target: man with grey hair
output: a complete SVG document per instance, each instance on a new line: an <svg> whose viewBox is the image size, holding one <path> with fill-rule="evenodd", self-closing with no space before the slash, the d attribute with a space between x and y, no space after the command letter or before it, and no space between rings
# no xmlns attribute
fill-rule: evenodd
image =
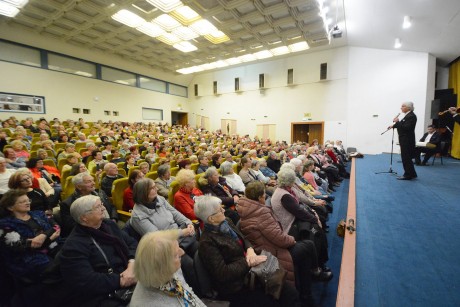
<svg viewBox="0 0 460 307"><path fill-rule="evenodd" d="M415 154L415 146L416 142L415 135L415 129L417 118L413 111L414 107L412 102L404 102L401 106L402 113L398 114L393 120L394 124L388 128L396 128L399 136L399 140L401 151L401 157L403 165L404 171L404 175L396 178L399 180L411 180L417 178L417 173L416 173L412 159L414 158Z"/></svg>
<svg viewBox="0 0 460 307"><path fill-rule="evenodd" d="M61 236L65 237L68 236L74 227L76 222L70 215L70 209L73 202L77 199L83 196L90 195L100 196L102 203L106 209L106 218L110 218L116 222L118 219L118 215L116 209L110 201L106 194L101 190L98 194L95 190L95 183L93 177L87 172L75 175L72 179L72 183L75 187L75 192L70 196L66 199L60 203L60 212L62 223L62 229Z"/></svg>
<svg viewBox="0 0 460 307"><path fill-rule="evenodd" d="M101 188L107 195L107 196L111 197L112 195L113 182L118 179L125 178L120 174L119 174L117 165L113 163L106 163L104 167L104 171L106 172L106 176L101 180Z"/></svg>

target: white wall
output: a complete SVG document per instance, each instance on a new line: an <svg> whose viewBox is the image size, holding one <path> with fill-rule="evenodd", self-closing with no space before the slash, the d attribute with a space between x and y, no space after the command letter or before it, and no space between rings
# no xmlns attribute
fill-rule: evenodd
<svg viewBox="0 0 460 307"><path fill-rule="evenodd" d="M428 82L429 64L431 63L429 54L423 53L349 47L348 104L347 110L348 114L347 146L357 147L359 151L370 153L391 152L391 132L380 135L392 123L392 119L400 112L401 102L412 101L415 107L415 112L418 117L418 123L416 127L416 136L423 136L426 104L428 100L427 93L434 90L434 82Z"/></svg>
<svg viewBox="0 0 460 307"><path fill-rule="evenodd" d="M0 62L0 76L1 92L45 96L46 114L30 114L35 120L44 115L48 120L55 117L62 119L76 119L81 117L88 121L95 121L99 119L106 121L110 120L133 121L142 121L142 107L163 109L164 122L171 122L171 114L180 104L184 111L188 111L188 102L187 98L170 95L94 79L21 65L4 62ZM91 109L91 115L76 114L72 113L72 108ZM20 120L30 115L22 113L0 113L2 119L14 114ZM119 117L104 115L104 110L119 111Z"/></svg>
<svg viewBox="0 0 460 307"><path fill-rule="evenodd" d="M257 124L276 124L276 138L290 142L291 132L291 122L300 122L304 117L304 113L310 113L313 121L326 121L326 130L329 122L346 122L347 72L347 48L339 48L321 52L293 56L261 63L251 64L212 72L197 74L190 83L190 103L192 112L211 118L211 130L220 129L220 121L224 118L237 120L238 133L255 135ZM319 82L320 64L328 62L328 82ZM290 67L294 69L294 82L297 86L287 87L287 71ZM262 92L258 89L260 73L265 73L265 85L268 89ZM243 93L234 93L234 81L235 77L240 77L240 89ZM193 97L193 84L198 84L200 97ZM213 96L213 81L218 81L218 96Z"/></svg>

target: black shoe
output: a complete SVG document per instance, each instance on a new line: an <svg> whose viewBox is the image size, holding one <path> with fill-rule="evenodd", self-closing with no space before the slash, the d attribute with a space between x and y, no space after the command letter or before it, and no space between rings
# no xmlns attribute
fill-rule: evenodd
<svg viewBox="0 0 460 307"><path fill-rule="evenodd" d="M411 180L417 178L416 176L414 177L409 177L401 176L396 178L399 180Z"/></svg>
<svg viewBox="0 0 460 307"><path fill-rule="evenodd" d="M323 272L331 272L331 269L329 267L325 266L323 266L322 269Z"/></svg>
<svg viewBox="0 0 460 307"><path fill-rule="evenodd" d="M313 280L319 282L329 282L333 277L333 273L331 272L327 272L321 271L318 275L314 275Z"/></svg>

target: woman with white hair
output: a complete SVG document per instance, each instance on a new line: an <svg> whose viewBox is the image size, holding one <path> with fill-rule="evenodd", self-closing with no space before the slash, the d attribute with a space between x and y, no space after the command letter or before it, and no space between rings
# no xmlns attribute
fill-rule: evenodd
<svg viewBox="0 0 460 307"><path fill-rule="evenodd" d="M225 178L227 183L232 189L236 191L240 194L244 194L245 188L242 178L238 175L234 173L233 164L227 161L226 161L221 164L220 169L222 177L224 177Z"/></svg>
<svg viewBox="0 0 460 307"><path fill-rule="evenodd" d="M298 293L289 284L285 284L279 302L264 293L262 289L258 288L251 290L246 286L245 279L251 267L255 266L266 261L266 256L256 254L250 243L234 225L230 219L225 219L224 210L221 206L221 200L215 196L206 195L198 198L195 205L195 213L205 224L203 232L200 240L199 255L204 265L210 276L213 287L218 293L218 299L230 301L231 306L285 306L299 306Z"/></svg>
<svg viewBox="0 0 460 307"><path fill-rule="evenodd" d="M318 265L326 271L329 269L324 266L328 259L327 243L327 239L322 228L322 224L317 213L308 206L302 206L296 193L293 188L297 177L294 171L289 168L283 168L278 174L278 186L271 199L271 204L275 217L282 227L284 233L292 235L296 240L309 239L313 239L317 250L318 260ZM306 230L304 233L302 229Z"/></svg>
<svg viewBox="0 0 460 307"><path fill-rule="evenodd" d="M63 292L59 292L62 296L56 295L55 299L63 298L57 305L75 306L120 306L120 304L110 305L117 302L112 296L116 290L133 286L136 282L134 275L134 261L137 242L125 233L121 231L115 223L109 219L105 219L105 208L98 196L92 195L86 195L75 200L70 207L70 214L77 224L67 239L62 249L62 253L58 258L63 281Z"/></svg>
<svg viewBox="0 0 460 307"><path fill-rule="evenodd" d="M134 272L138 281L130 303L130 307L154 306L158 307L183 306L190 306L205 307L205 304L199 299L185 280L181 268L181 257L185 254L178 244L179 230L170 230L166 231L160 231L146 234L139 243L136 254L136 261L134 267Z"/></svg>

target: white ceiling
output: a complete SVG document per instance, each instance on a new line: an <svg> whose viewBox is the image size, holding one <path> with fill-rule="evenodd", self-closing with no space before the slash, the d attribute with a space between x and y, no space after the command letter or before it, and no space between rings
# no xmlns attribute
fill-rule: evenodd
<svg viewBox="0 0 460 307"><path fill-rule="evenodd" d="M392 50L396 36L402 40L401 50L427 52L438 58L438 64L445 65L460 56L460 15L460 0L324 0L331 8L328 15L343 31L342 38L327 40L327 34L318 15L317 0L183 0L183 2L212 23L230 37L230 41L219 44L212 44L202 37L195 39L194 44L198 47L197 51L185 53L111 19L111 15L123 8L133 9L133 4L143 8L145 12L138 13L147 20L157 17L162 12L153 8L144 0L31 0L15 18L0 17L0 29L3 25L23 31L29 31L46 39L56 39L62 42L110 54L115 54L148 67L173 72L178 69L229 58L306 40L311 48L307 52L313 52L347 45ZM401 27L404 15L412 16L412 28L405 30ZM252 49L261 44L261 48Z"/></svg>
<svg viewBox="0 0 460 307"><path fill-rule="evenodd" d="M382 49L393 49L395 38L401 38L402 44L400 50L426 52L436 57L439 65L446 65L460 56L460 0L344 0L347 30L348 34L348 45ZM412 27L408 29L402 29L404 15L412 16Z"/></svg>

